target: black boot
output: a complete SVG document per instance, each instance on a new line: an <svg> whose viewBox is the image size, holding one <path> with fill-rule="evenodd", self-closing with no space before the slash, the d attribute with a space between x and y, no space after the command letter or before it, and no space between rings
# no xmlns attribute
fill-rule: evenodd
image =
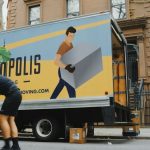
<svg viewBox="0 0 150 150"><path fill-rule="evenodd" d="M10 150L10 142L11 138L6 138L8 139L4 139L5 144L0 150Z"/></svg>
<svg viewBox="0 0 150 150"><path fill-rule="evenodd" d="M13 145L10 150L21 150L18 143L18 137L14 138L12 138Z"/></svg>

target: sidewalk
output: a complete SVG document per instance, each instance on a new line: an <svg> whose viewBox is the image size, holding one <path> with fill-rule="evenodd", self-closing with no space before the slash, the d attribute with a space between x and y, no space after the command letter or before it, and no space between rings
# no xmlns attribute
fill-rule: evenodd
<svg viewBox="0 0 150 150"><path fill-rule="evenodd" d="M97 137L109 137L114 138L112 137L117 138L124 138L122 135L122 129L120 128L96 128L94 131L94 136ZM131 138L142 139L150 139L150 128L140 128L140 133L139 135L135 137L131 137Z"/></svg>

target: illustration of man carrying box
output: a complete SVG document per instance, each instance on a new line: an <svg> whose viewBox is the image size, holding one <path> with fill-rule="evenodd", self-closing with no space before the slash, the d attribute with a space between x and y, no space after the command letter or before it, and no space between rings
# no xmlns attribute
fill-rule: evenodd
<svg viewBox="0 0 150 150"><path fill-rule="evenodd" d="M75 71L75 67L70 64L64 64L61 59L63 55L69 51L73 48L73 46L72 42L74 38L74 34L76 33L76 29L74 27L70 26L66 31L66 37L65 39L61 44L56 54L56 57L54 61L55 63L59 68L58 70L59 82L56 87L51 96L50 99L56 99L57 97L60 93L64 87L66 87L70 98L76 97L76 92L74 88L75 87L73 87L68 83L64 80L62 79L61 75L60 68L63 69L67 70L69 73L73 73Z"/></svg>

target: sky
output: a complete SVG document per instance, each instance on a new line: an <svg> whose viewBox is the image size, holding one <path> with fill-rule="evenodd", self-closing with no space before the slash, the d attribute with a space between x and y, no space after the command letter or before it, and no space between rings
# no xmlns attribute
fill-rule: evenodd
<svg viewBox="0 0 150 150"><path fill-rule="evenodd" d="M6 25L7 15L7 6L8 0L3 0L4 2L2 9L3 15L3 19L4 29L6 29Z"/></svg>

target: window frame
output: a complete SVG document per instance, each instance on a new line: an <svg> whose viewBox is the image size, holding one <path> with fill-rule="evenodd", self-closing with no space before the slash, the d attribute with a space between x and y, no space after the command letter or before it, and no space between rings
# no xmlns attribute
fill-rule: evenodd
<svg viewBox="0 0 150 150"><path fill-rule="evenodd" d="M79 4L79 11L78 12L74 12L71 14L75 13L77 13L79 14L74 16L72 15L70 14L72 13L68 13L68 1L70 0L66 0L66 17L68 18L75 17L80 15L80 0L78 0ZM69 16L70 15L72 16Z"/></svg>
<svg viewBox="0 0 150 150"><path fill-rule="evenodd" d="M41 4L39 3L35 3L37 4L28 5L28 18L27 16L28 20L28 22L27 20L28 25L33 25L31 23L32 21L30 19L30 10L35 7L39 6L40 13L39 16L39 23L36 24L40 24L41 22ZM34 25L36 25L35 23Z"/></svg>
<svg viewBox="0 0 150 150"><path fill-rule="evenodd" d="M111 3L110 7L111 5L111 11L113 18L114 18L117 20L127 19L128 15L127 12L128 14L128 7L127 9L128 0L124 0L125 2L124 1L125 11L125 17L120 18L116 18L114 17L113 12L113 5L112 1L114 0L110 0L110 5ZM118 5L119 5L119 4L118 3ZM119 14L118 13L118 15L119 15Z"/></svg>

